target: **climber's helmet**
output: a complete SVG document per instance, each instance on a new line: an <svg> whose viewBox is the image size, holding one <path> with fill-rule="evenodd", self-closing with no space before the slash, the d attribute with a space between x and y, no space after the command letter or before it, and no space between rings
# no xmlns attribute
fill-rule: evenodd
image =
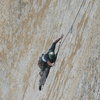
<svg viewBox="0 0 100 100"><path fill-rule="evenodd" d="M49 52L49 59L51 60L55 59L55 55L56 56L54 52Z"/></svg>

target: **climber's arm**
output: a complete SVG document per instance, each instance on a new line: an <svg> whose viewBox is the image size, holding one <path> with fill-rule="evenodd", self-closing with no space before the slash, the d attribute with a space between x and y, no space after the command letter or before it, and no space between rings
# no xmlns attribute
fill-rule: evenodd
<svg viewBox="0 0 100 100"><path fill-rule="evenodd" d="M55 64L53 63L52 63L49 61L47 61L47 64L51 67Z"/></svg>

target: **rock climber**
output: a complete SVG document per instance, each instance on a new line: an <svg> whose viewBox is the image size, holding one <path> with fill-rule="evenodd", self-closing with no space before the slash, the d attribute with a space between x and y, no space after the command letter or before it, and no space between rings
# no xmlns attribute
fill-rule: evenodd
<svg viewBox="0 0 100 100"><path fill-rule="evenodd" d="M54 41L47 53L43 54L42 55L39 59L38 64L39 68L40 66L41 71L39 73L41 78L39 82L39 89L40 91L45 82L48 76L50 69L54 64L57 58L58 51L56 54L55 51L56 45L58 42L59 41L63 38L63 34L62 33L61 37Z"/></svg>

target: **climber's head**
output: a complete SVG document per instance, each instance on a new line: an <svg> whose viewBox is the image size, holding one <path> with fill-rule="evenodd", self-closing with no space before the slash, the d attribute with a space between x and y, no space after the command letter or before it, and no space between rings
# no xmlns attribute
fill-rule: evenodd
<svg viewBox="0 0 100 100"><path fill-rule="evenodd" d="M49 59L51 60L55 59L55 55L56 56L54 52L49 52Z"/></svg>

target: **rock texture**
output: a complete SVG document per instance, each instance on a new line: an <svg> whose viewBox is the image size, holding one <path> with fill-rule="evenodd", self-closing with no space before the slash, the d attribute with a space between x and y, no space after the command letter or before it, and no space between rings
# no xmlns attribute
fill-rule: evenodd
<svg viewBox="0 0 100 100"><path fill-rule="evenodd" d="M0 100L100 100L100 0L0 0ZM38 89L39 77L39 69L37 65L37 61L42 52L46 52L54 40L59 37L62 33L64 34L63 43L59 52L58 58L55 66L51 70L45 85L41 93Z"/></svg>

